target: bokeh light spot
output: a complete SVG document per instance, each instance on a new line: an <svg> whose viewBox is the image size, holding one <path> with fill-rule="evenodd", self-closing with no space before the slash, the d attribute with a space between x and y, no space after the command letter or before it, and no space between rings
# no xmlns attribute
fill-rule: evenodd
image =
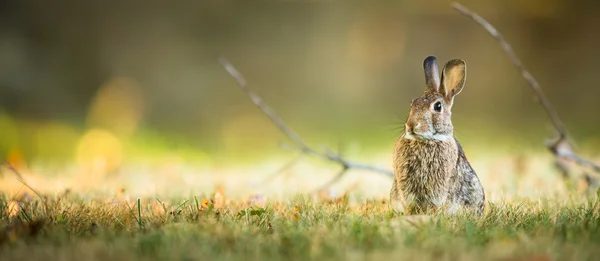
<svg viewBox="0 0 600 261"><path fill-rule="evenodd" d="M111 131L118 135L122 135L127 136L133 134L137 128L143 116L144 103L143 96L143 92L137 82L132 79L124 77L120 77L112 79L102 86L101 86L93 100L87 120L90 127L106 129Z"/></svg>
<svg viewBox="0 0 600 261"><path fill-rule="evenodd" d="M108 131L100 129L91 129L80 139L77 150L77 157L79 165L84 170L96 174L106 174L116 170L122 162L123 158L123 148L120 140L112 133Z"/></svg>

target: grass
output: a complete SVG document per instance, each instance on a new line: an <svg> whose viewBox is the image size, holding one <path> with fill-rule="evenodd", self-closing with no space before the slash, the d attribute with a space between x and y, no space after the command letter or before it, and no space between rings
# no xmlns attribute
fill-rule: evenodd
<svg viewBox="0 0 600 261"><path fill-rule="evenodd" d="M298 196L278 202L225 201L218 193L211 198L201 197L162 199L148 198L130 201L115 199L90 199L66 194L42 200L38 199L17 203L6 196L1 199L2 210L0 244L0 260L292 260L540 260L598 260L600 256L600 203L596 196L557 200L548 198L536 200L522 199L501 203L490 203L482 217L457 216L413 217L400 216L392 212L384 200L352 200L346 197L330 199L310 198L306 196Z"/></svg>
<svg viewBox="0 0 600 261"><path fill-rule="evenodd" d="M391 185L389 178L353 170L324 195L310 196L302 194L320 187L338 171L338 167L315 159L304 159L277 177L263 184L263 180L290 158L280 153L266 161L240 165L237 158L214 162L195 150L170 148L159 142L151 143L132 151L149 156L139 161L132 161L131 151L100 151L88 160L64 167L28 160L18 153L11 155L24 179L43 196L27 191L9 170L0 174L0 208L0 260L314 260L516 260L531 261L554 260L600 260L600 202L597 195L582 196L575 186L567 186L553 167L551 156L546 152L504 153L500 150L488 151L489 143L472 147L465 147L486 191L488 203L483 217L456 216L408 217L392 212L385 201ZM389 166L392 154L385 148L383 153L369 156L348 156L374 165ZM202 195L221 185L228 194L228 198L220 191L211 195ZM120 148L136 147L125 143ZM114 155L128 155L115 160ZM72 193L56 194L68 190Z"/></svg>

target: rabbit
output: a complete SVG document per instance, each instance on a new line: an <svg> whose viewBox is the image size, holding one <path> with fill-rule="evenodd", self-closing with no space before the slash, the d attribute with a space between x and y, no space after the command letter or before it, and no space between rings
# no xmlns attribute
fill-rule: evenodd
<svg viewBox="0 0 600 261"><path fill-rule="evenodd" d="M466 76L466 63L460 59L451 60L446 63L442 71L440 80L436 56L429 56L424 61L425 80L426 86L424 95L412 100L408 118L405 123L405 130L396 142L393 159L394 179L390 194L390 202L394 210L408 215L438 212L449 214L454 214L461 210L471 211L479 216L483 213L485 205L485 197L484 190L476 173L471 166L460 144L454 136L451 118L451 110L455 96L461 92L465 84Z"/></svg>

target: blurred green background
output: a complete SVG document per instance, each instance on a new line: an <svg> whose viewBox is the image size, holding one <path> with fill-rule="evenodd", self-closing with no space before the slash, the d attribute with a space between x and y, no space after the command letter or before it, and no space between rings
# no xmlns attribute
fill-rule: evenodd
<svg viewBox="0 0 600 261"><path fill-rule="evenodd" d="M251 88L258 92L307 142L318 147L323 144L336 148L341 144L352 158L360 159L376 153L389 154L401 130L411 99L421 94L424 86L422 62L427 55L437 55L441 67L448 59L461 58L468 63L467 85L456 101L453 117L457 137L470 153L518 152L544 149L543 142L554 134L546 116L527 85L495 40L477 24L453 10L449 1L219 1L14 1L0 1L0 148L3 156L53 162L85 161L99 155L119 158L157 156L168 150L201 162L251 162L282 152L278 145L287 140L250 101L215 59L217 53L223 54L244 74ZM598 155L600 121L598 117L600 92L596 77L599 56L600 3L592 1L541 0L460 1L487 19L500 30L541 85L582 150L593 156Z"/></svg>

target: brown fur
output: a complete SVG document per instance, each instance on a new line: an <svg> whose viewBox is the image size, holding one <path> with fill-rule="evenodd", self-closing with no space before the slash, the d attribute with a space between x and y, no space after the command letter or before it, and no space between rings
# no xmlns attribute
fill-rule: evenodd
<svg viewBox="0 0 600 261"><path fill-rule="evenodd" d="M463 60L450 60L443 69L441 82L437 73L437 60L433 57L428 57L424 63L427 87L423 96L413 100L407 121L405 133L398 139L394 152L394 160L393 164L395 176L390 195L390 202L396 210L410 214L425 213L438 210L448 213L454 213L462 209L472 210L479 214L483 213L485 198L483 189L475 172L470 165L460 145L453 135L453 127L451 121L451 110L454 98L463 88L466 77L466 66ZM434 110L436 103L441 107L440 111Z"/></svg>

